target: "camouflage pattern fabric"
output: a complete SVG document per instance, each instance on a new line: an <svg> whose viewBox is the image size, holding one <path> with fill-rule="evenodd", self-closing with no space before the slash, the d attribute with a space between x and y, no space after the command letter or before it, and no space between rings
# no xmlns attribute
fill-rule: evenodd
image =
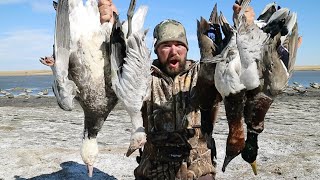
<svg viewBox="0 0 320 180"><path fill-rule="evenodd" d="M150 99L146 100L142 110L144 119L144 125L147 135L147 143L145 144L139 165L134 171L136 179L164 180L185 179L196 179L202 176L209 174L214 178L216 172L211 157L211 150L207 148L207 144L205 139L201 133L200 126L200 111L196 102L195 85L196 85L200 64L193 61L188 60L186 64L186 70L178 75L173 79L162 72L158 67L159 62L155 59L153 66L151 92ZM187 143L191 148L188 155L184 160L176 161L167 161L157 157L158 152L157 143L149 138L156 139L151 134L160 133L172 133L186 130L184 129L193 130L192 137L187 137L188 135L181 133ZM185 148L183 141L179 141L176 148ZM172 144L168 139L166 144Z"/></svg>
<svg viewBox="0 0 320 180"><path fill-rule="evenodd" d="M154 47L155 51L159 45L164 42L171 41L177 41L183 43L186 48L188 49L188 43L187 41L185 28L183 26L180 22L170 19L168 19L161 22L155 27L153 35L156 40Z"/></svg>

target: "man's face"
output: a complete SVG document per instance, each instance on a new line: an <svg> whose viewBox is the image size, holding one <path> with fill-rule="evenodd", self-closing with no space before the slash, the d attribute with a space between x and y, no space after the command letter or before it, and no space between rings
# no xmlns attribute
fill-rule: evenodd
<svg viewBox="0 0 320 180"><path fill-rule="evenodd" d="M187 48L185 47L183 43L175 41L170 41L162 43L161 43L157 49L157 54L158 58L160 61L163 71L165 71L169 76L174 77L185 69L187 52Z"/></svg>

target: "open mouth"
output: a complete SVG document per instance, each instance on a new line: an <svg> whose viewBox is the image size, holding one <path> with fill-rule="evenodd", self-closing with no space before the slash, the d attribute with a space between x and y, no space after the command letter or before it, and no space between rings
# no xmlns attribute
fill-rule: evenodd
<svg viewBox="0 0 320 180"><path fill-rule="evenodd" d="M172 60L169 62L171 67L176 67L177 66L179 61L177 60Z"/></svg>

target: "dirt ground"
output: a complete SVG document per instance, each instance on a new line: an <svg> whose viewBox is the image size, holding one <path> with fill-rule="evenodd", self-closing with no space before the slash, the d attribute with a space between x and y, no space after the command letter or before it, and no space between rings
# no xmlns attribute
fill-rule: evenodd
<svg viewBox="0 0 320 180"><path fill-rule="evenodd" d="M28 179L50 180L61 179L88 179L85 167L81 159L80 152L81 139L83 127L83 114L81 109L78 105L73 111L67 112L60 109L57 105L54 97L37 98L33 97L29 99L17 98L11 99L0 97L0 179L15 179L19 180ZM222 165L225 154L225 144L228 132L226 119L223 106L213 134L216 141L218 155L217 160L217 179L320 179L320 112L320 89L300 94L291 91L278 96L269 111L265 121L265 129L259 136L258 175L253 174L249 165L239 156L231 162L224 173L221 170ZM130 126L129 116L120 104L111 112L98 136L100 152L95 166L93 179L104 179L111 180L115 179L124 180L134 179L133 171L137 164L135 160L136 152L129 158L124 155L129 144Z"/></svg>

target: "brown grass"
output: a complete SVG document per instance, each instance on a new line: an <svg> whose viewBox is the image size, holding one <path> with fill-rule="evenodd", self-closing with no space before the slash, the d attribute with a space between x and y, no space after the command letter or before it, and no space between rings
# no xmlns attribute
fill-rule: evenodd
<svg viewBox="0 0 320 180"><path fill-rule="evenodd" d="M300 71L304 71L302 70L307 71L319 71L320 69L320 65L315 65L313 66L296 66L295 65L294 70Z"/></svg>

